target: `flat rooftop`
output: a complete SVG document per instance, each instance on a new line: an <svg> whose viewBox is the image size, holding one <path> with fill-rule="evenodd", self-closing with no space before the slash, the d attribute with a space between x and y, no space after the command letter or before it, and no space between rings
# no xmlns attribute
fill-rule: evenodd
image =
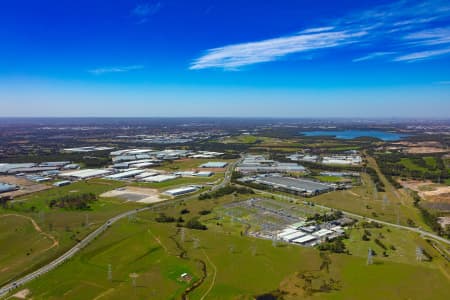
<svg viewBox="0 0 450 300"><path fill-rule="evenodd" d="M287 177L282 177L271 176L267 177L259 178L255 181L262 183L290 189L294 189L310 191L319 190L319 191L326 190L330 189L331 187L325 184L313 181L302 179L293 178Z"/></svg>

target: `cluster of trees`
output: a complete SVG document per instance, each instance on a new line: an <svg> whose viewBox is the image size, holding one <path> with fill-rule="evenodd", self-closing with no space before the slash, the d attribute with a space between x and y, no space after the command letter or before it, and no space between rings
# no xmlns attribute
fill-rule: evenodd
<svg viewBox="0 0 450 300"><path fill-rule="evenodd" d="M155 221L159 223L172 223L176 221L177 221L177 219L171 216L168 216L164 213L160 213L158 217L155 218Z"/></svg>
<svg viewBox="0 0 450 300"><path fill-rule="evenodd" d="M333 221L339 219L343 217L343 213L340 211L335 211L331 213L319 214L317 213L307 218L307 221L315 221L319 223L328 222Z"/></svg>
<svg viewBox="0 0 450 300"><path fill-rule="evenodd" d="M48 205L51 208L57 207L62 208L80 210L85 210L90 209L90 203L98 200L97 196L93 193L85 193L81 194L72 194L63 196L56 199L50 200Z"/></svg>
<svg viewBox="0 0 450 300"><path fill-rule="evenodd" d="M385 192L385 186L378 175L378 174L375 169L371 168L372 167L367 167L366 169L366 173L370 176L375 185L378 192Z"/></svg>
<svg viewBox="0 0 450 300"><path fill-rule="evenodd" d="M439 235L448 238L450 238L450 226L447 225L446 229L442 227L439 222L438 216L420 205L420 201L421 199L417 192L413 192L414 205L418 208L421 213L422 218L427 225L435 232Z"/></svg>
<svg viewBox="0 0 450 300"><path fill-rule="evenodd" d="M199 221L198 217L194 217L186 222L185 227L190 229L201 230L207 230L207 226L203 224Z"/></svg>
<svg viewBox="0 0 450 300"><path fill-rule="evenodd" d="M204 200L213 198L217 198L234 193L243 194L254 194L253 190L249 188L232 186L228 185L226 186L218 189L213 192L200 194L198 198L200 200Z"/></svg>
<svg viewBox="0 0 450 300"><path fill-rule="evenodd" d="M92 156L88 156L84 153L59 153L59 152L48 154L19 155L9 158L2 159L2 162L10 162L12 163L17 162L21 162L25 163L32 162L38 163L52 161L69 161L77 163L83 163L87 167L102 167L107 165L111 163L111 160L109 158L109 151L99 151L95 153L95 157Z"/></svg>
<svg viewBox="0 0 450 300"><path fill-rule="evenodd" d="M448 170L446 168L445 163L439 155L430 155L429 159L435 163L429 164L422 156L409 154L409 155L402 153L390 153L388 154L378 154L375 156L378 164L381 170L386 177L395 187L399 188L400 186L393 177L398 177L425 180L430 180L434 182L442 181L450 177ZM412 164L419 168L410 168L402 162L402 159L407 159Z"/></svg>
<svg viewBox="0 0 450 300"><path fill-rule="evenodd" d="M370 241L370 236L372 235L371 232L366 229L365 228L364 233L362 237L362 240L365 241Z"/></svg>
<svg viewBox="0 0 450 300"><path fill-rule="evenodd" d="M335 239L334 240L325 242L318 245L318 249L322 251L330 251L336 253L348 253L344 241L343 243L343 239L346 237L339 237Z"/></svg>

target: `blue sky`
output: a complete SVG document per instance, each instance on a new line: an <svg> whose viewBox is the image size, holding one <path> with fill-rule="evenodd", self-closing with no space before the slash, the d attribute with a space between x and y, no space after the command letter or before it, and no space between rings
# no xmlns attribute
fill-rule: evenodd
<svg viewBox="0 0 450 300"><path fill-rule="evenodd" d="M444 0L428 1L353 1L348 0L224 1L205 0L187 1L80 0L26 1L2 1L0 9L0 116L191 116L318 117L450 117L450 3Z"/></svg>

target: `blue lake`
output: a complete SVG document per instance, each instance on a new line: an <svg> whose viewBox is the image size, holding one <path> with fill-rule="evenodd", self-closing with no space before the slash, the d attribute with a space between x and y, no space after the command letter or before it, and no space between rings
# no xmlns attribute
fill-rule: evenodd
<svg viewBox="0 0 450 300"><path fill-rule="evenodd" d="M362 137L370 137L377 138L384 141L394 141L399 140L409 135L382 131L376 130L341 130L337 131L311 131L299 132L306 136L333 136L339 139L352 139Z"/></svg>

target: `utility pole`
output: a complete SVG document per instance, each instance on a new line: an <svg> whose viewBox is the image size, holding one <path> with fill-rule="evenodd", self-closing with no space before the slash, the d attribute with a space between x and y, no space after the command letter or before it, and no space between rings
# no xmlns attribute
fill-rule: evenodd
<svg viewBox="0 0 450 300"><path fill-rule="evenodd" d="M272 246L275 247L277 246L277 232L275 232L272 236Z"/></svg>
<svg viewBox="0 0 450 300"><path fill-rule="evenodd" d="M110 264L108 264L108 271L107 275L108 281L110 281L111 283L112 279L112 265Z"/></svg>
<svg viewBox="0 0 450 300"><path fill-rule="evenodd" d="M139 276L137 273L132 273L128 276L132 279L132 284L134 289L134 293L136 296L136 281Z"/></svg>
<svg viewBox="0 0 450 300"><path fill-rule="evenodd" d="M367 265L369 265L373 264L373 253L371 248L368 249Z"/></svg>
<svg viewBox="0 0 450 300"><path fill-rule="evenodd" d="M181 228L180 235L180 239L183 244L185 240L185 229L183 228Z"/></svg>
<svg viewBox="0 0 450 300"><path fill-rule="evenodd" d="M423 249L419 246L417 247L416 248L416 260L420 262L423 261L424 255L423 253Z"/></svg>
<svg viewBox="0 0 450 300"><path fill-rule="evenodd" d="M383 208L382 206L383 210L384 210L387 206L389 203L389 201L386 195L384 195L383 200Z"/></svg>

